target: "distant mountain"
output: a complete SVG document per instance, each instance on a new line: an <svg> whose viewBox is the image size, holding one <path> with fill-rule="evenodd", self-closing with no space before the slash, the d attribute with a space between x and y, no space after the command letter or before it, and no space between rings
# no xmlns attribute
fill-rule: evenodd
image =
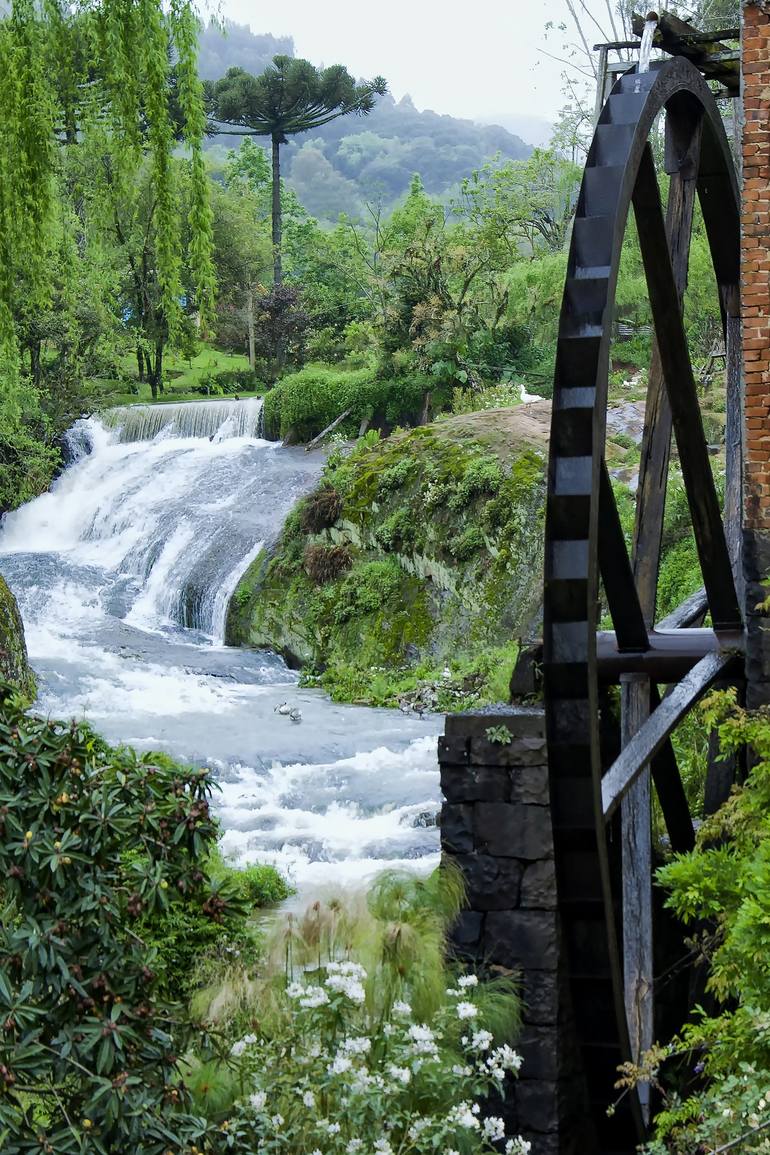
<svg viewBox="0 0 770 1155"><path fill-rule="evenodd" d="M221 28L212 22L199 35L199 74L203 80L217 80L231 67L240 67L254 74L260 74L276 55L294 56L294 42L291 36L276 37L271 34L253 34L248 26L226 21L224 35Z"/></svg>
<svg viewBox="0 0 770 1155"><path fill-rule="evenodd" d="M532 152L529 145L502 126L480 124L427 110L419 112L408 95L397 102L389 95L382 97L368 116L344 116L308 135L294 136L284 150L284 173L307 209L320 218L336 220L341 211L354 216L361 214L366 202L378 202L389 208L407 192L413 174L419 173L428 192L438 196L448 195L470 172L498 153L509 159L524 159ZM212 25L202 33L200 44L200 72L204 79L218 79L229 67L238 66L256 74L262 71L277 53L294 55L293 38L252 34L247 26L228 23L226 37ZM238 138L229 137L227 147L237 147Z"/></svg>

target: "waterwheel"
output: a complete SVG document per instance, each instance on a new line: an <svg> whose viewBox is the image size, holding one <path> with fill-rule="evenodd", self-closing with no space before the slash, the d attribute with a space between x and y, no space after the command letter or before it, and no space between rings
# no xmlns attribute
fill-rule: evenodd
<svg viewBox="0 0 770 1155"><path fill-rule="evenodd" d="M717 105L700 73L684 59L674 57L639 75L635 69L619 78L603 108L587 160L577 207L560 319L553 402L547 499L543 668L558 892L566 977L594 1130L580 1152L632 1152L644 1135L649 1107L644 1090L626 1095L610 1118L618 1065L642 1052L653 1041L653 1002L650 806L654 788L674 851L693 846L693 823L671 741L671 733L711 686L743 675L743 629L739 582L740 402L739 393L739 197L732 157ZM633 543L627 547L606 462L606 423L611 332L622 242L633 206L656 336L650 371ZM723 514L712 470L682 316L696 193L701 207L720 298L728 365L727 490ZM656 622L657 589L672 431L705 589L665 619ZM668 197L664 207L649 134L663 109ZM601 616L608 610L613 630L600 630Z"/></svg>

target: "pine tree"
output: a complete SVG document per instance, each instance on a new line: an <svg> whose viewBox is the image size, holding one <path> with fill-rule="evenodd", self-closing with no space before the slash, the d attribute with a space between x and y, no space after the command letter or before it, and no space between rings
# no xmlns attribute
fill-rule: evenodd
<svg viewBox="0 0 770 1155"><path fill-rule="evenodd" d="M274 256L274 282L277 287L282 283L282 236L280 166L280 145L288 143L289 136L316 128L349 113L367 114L374 107L375 97L388 91L383 77L376 77L373 81L357 84L341 64L318 70L309 61L276 55L272 66L255 77L240 68L231 68L221 80L207 86L210 115L215 123L238 126L238 132L216 129L230 135L270 136L272 146L272 237Z"/></svg>

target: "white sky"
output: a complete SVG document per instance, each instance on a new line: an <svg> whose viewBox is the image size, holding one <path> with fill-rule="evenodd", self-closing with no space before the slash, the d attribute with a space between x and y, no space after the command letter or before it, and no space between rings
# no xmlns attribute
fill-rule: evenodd
<svg viewBox="0 0 770 1155"><path fill-rule="evenodd" d="M222 0L223 15L260 32L294 36L296 54L318 64L342 63L357 77L385 76L396 100L408 93L418 108L479 120L491 120L516 116L541 118L552 121L563 103L559 76L564 67L538 52L540 48L560 55L562 37L556 32L545 38L545 23L567 19L564 0L383 0L280 0L264 7L249 0ZM585 5L606 25L606 0L585 0ZM602 38L586 16L586 35L591 45Z"/></svg>

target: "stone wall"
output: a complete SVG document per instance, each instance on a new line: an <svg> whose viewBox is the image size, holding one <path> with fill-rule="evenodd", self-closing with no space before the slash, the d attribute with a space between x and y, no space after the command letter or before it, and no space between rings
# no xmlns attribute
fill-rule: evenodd
<svg viewBox="0 0 770 1155"><path fill-rule="evenodd" d="M745 383L744 504L744 557L748 626L748 705L753 706L770 702L770 617L755 608L768 594L759 583L770 575L770 4L767 0L744 2L742 38L743 105L742 162L741 297Z"/></svg>
<svg viewBox="0 0 770 1155"><path fill-rule="evenodd" d="M441 822L442 850L462 868L467 887L467 908L455 927L454 944L457 954L492 974L513 972L521 976L523 1001L523 1030L518 1046L524 1060L520 1077L507 1088L504 1110L509 1131L521 1131L539 1155L561 1155L580 1150L579 1135L569 1122L575 1089L575 1064L570 1062L571 1047L559 1019L559 937L547 767L544 714L541 709L505 706L473 714L447 716L445 736L438 742L444 800ZM505 727L512 740L501 742L498 727Z"/></svg>

